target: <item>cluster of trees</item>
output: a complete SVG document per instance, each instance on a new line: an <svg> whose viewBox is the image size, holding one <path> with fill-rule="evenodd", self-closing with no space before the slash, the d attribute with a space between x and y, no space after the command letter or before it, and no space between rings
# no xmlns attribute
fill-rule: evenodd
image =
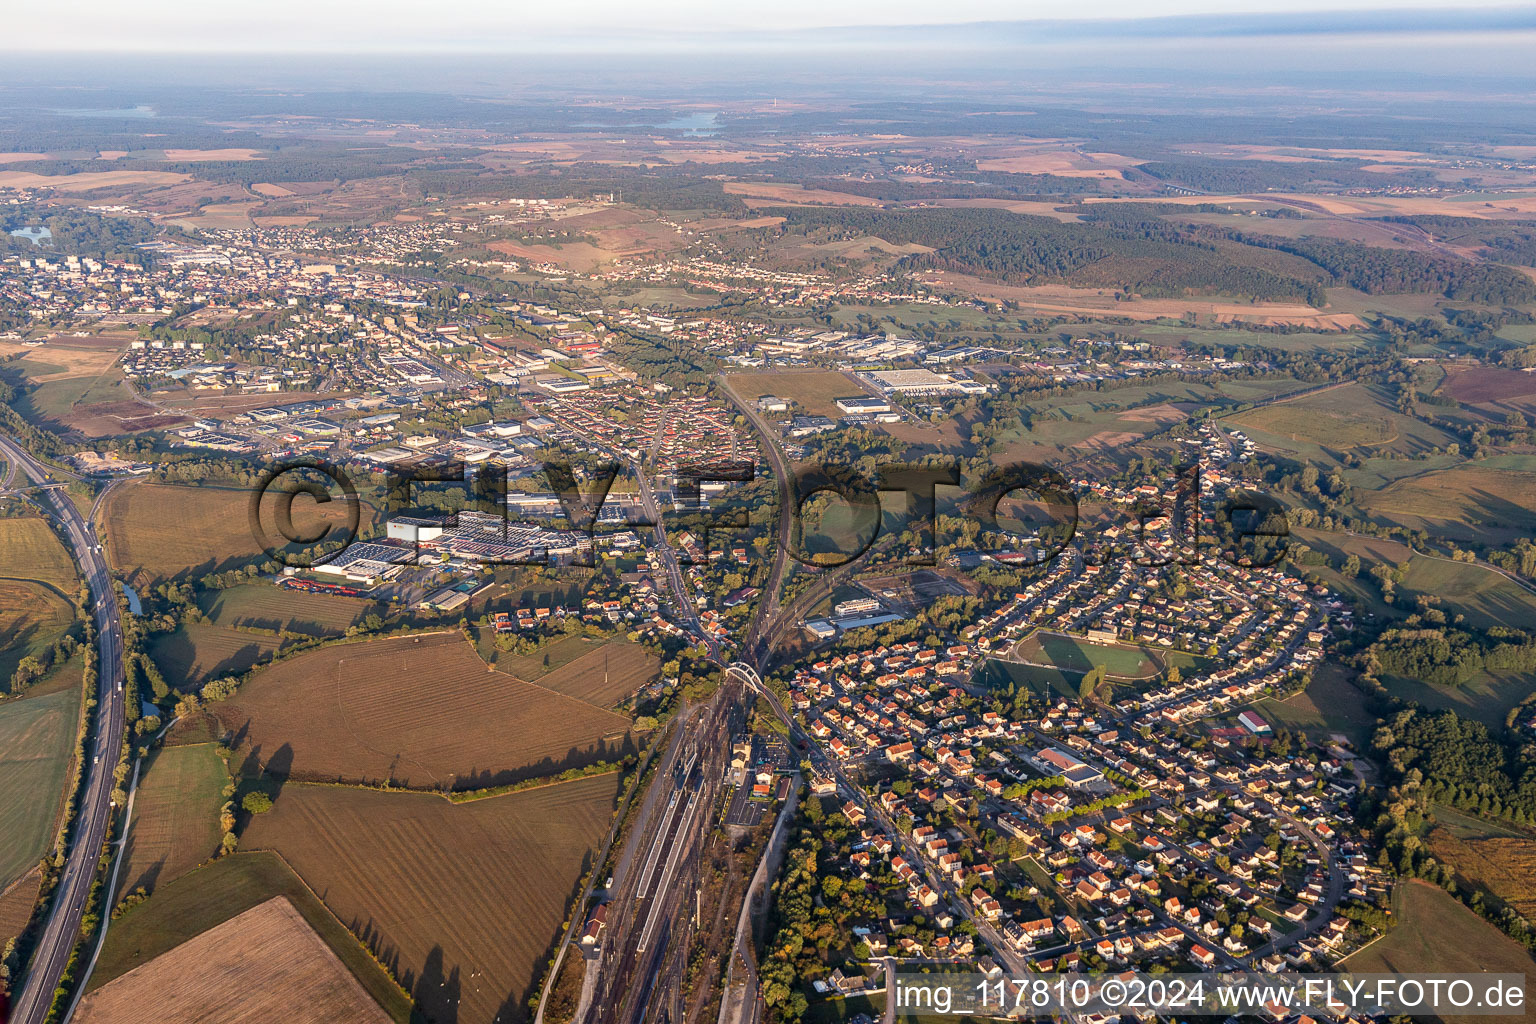
<svg viewBox="0 0 1536 1024"><path fill-rule="evenodd" d="M139 217L107 217L87 210L62 206L41 207L25 204L0 210L0 246L30 251L86 256L143 259L135 246L154 239L160 230L150 221ZM11 237L10 231L31 226L47 227L53 237L40 250L28 239Z"/></svg>
<svg viewBox="0 0 1536 1024"><path fill-rule="evenodd" d="M1387 765L1392 777L1422 790L1432 798L1472 813L1510 820L1526 826L1536 821L1536 762L1526 749L1495 737L1483 723L1464 719L1451 710L1433 712L1414 706L1395 712L1373 736L1372 749Z"/></svg>
<svg viewBox="0 0 1536 1024"><path fill-rule="evenodd" d="M1384 632L1368 650L1366 668L1371 673L1397 675L1443 686L1460 686L1483 672L1528 672L1536 670L1536 644L1525 633L1500 627L1485 635L1463 629L1439 628L1435 629L1394 629Z"/></svg>

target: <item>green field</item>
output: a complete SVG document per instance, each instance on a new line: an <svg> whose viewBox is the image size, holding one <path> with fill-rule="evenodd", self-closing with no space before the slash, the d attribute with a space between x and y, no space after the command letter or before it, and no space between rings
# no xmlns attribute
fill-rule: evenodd
<svg viewBox="0 0 1536 1024"><path fill-rule="evenodd" d="M35 580L51 584L72 595L78 584L75 566L68 552L44 519L33 517L0 520L0 576L13 579Z"/></svg>
<svg viewBox="0 0 1536 1024"><path fill-rule="evenodd" d="M243 672L268 659L280 646L279 638L204 622L184 625L172 632L155 637L148 650L171 687L184 691L198 689L213 678Z"/></svg>
<svg viewBox="0 0 1536 1024"><path fill-rule="evenodd" d="M1503 466L1480 463L1441 469L1397 480L1381 489L1358 494L1357 501L1361 508L1379 520L1427 530L1431 534L1470 539L1486 538L1489 528L1529 537L1536 529L1536 476L1529 468L1517 465Z"/></svg>
<svg viewBox="0 0 1536 1024"><path fill-rule="evenodd" d="M1389 675L1382 677L1382 682L1392 695L1406 701L1415 701L1433 710L1452 709L1463 717L1480 721L1496 731L1502 729L1507 712L1536 691L1536 679L1528 675L1509 674L1499 675L1482 673L1459 687L1442 687L1416 680Z"/></svg>
<svg viewBox="0 0 1536 1024"><path fill-rule="evenodd" d="M385 1011L400 1024L411 1021L411 1002L360 943L275 853L237 853L160 887L153 898L123 914L112 926L88 988L92 991L203 932L278 895L286 895L301 914Z"/></svg>
<svg viewBox="0 0 1536 1024"><path fill-rule="evenodd" d="M249 584L204 594L199 603L205 614L220 626L243 626L303 633L310 635L341 635L371 611L383 615L388 606L378 602L344 596L312 593L266 584Z"/></svg>
<svg viewBox="0 0 1536 1024"><path fill-rule="evenodd" d="M1384 448L1403 454L1415 454L1456 442L1456 437L1396 411L1381 393L1367 385L1353 384L1242 412L1226 419L1226 425L1243 429L1264 450L1306 459L1325 465L1336 461L1329 453L1361 448L1360 455Z"/></svg>
<svg viewBox="0 0 1536 1024"><path fill-rule="evenodd" d="M4 889L37 865L51 847L77 733L82 697L82 663L78 658L56 671L43 692L0 704L0 889Z"/></svg>
<svg viewBox="0 0 1536 1024"><path fill-rule="evenodd" d="M1480 628L1499 625L1527 628L1536 621L1536 594L1486 567L1419 555L1414 555L1398 592L1411 597L1421 594L1440 598L1447 607L1466 616L1468 624Z"/></svg>
<svg viewBox="0 0 1536 1024"><path fill-rule="evenodd" d="M1328 660L1314 671L1312 681L1302 693L1283 701L1267 698L1256 703L1254 710L1277 725L1307 732L1315 737L1325 739L1334 734L1345 735L1357 751L1366 751L1375 726L1376 716L1367 709L1364 694L1349 681L1347 669Z"/></svg>
<svg viewBox="0 0 1536 1024"><path fill-rule="evenodd" d="M6 693L16 669L23 658L40 655L54 644L75 621L75 607L55 591L40 583L5 580L0 579L0 690Z"/></svg>
<svg viewBox="0 0 1536 1024"><path fill-rule="evenodd" d="M219 812L224 800L223 791L230 778L214 743L163 747L149 758L134 799L134 815L121 869L119 897L141 887L151 892L187 873L212 856L220 848Z"/></svg>

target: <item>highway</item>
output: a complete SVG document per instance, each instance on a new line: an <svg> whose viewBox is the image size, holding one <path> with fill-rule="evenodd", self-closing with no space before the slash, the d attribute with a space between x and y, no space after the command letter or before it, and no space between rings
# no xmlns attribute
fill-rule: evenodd
<svg viewBox="0 0 1536 1024"><path fill-rule="evenodd" d="M38 500L62 527L82 577L89 587L95 604L95 623L100 655L93 739L87 751L72 838L62 878L34 956L15 1001L12 1024L43 1024L75 944L112 815L113 771L120 755L125 725L123 653L118 605L102 551L91 526L61 488L44 488ZM8 438L0 438L0 455L37 484L46 484L52 472Z"/></svg>

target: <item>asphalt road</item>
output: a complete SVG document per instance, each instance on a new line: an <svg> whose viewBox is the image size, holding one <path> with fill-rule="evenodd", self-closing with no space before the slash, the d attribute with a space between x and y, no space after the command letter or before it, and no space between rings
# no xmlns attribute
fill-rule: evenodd
<svg viewBox="0 0 1536 1024"><path fill-rule="evenodd" d="M40 491L39 503L45 505L62 528L82 576L93 594L100 657L94 739L87 750L83 785L64 873L36 951L16 999L12 1017L13 1024L43 1024L79 933L80 925L112 814L113 770L117 762L125 726L123 657L118 605L102 551L91 526L62 489L50 488ZM52 471L35 460L9 438L0 438L0 454L36 483L46 483Z"/></svg>

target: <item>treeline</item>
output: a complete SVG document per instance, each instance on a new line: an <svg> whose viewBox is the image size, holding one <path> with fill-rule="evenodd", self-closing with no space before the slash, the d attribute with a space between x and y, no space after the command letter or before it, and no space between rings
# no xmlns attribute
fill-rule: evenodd
<svg viewBox="0 0 1536 1024"><path fill-rule="evenodd" d="M1536 669L1536 645L1525 633L1501 628L1486 637L1463 629L1442 629L1396 629L1385 631L1367 651L1367 669L1372 675L1387 674L1405 677L1441 686L1461 686L1484 672L1530 672Z"/></svg>
<svg viewBox="0 0 1536 1024"><path fill-rule="evenodd" d="M1063 282L1085 287L1115 287L1150 296L1175 296L1191 293L1221 293L1257 300L1300 300L1321 304L1322 294L1317 281L1306 281L1265 268L1262 252L1247 262L1240 246L1224 246L1193 231L1150 217L1133 222L1063 223L1052 218L1017 215L1000 217L994 211L971 209L931 209L900 211L786 208L770 211L785 217L781 232L848 239L872 234L894 244L919 244L935 251L904 258L899 266L909 270L943 270L982 275L1013 283Z"/></svg>
<svg viewBox="0 0 1536 1024"><path fill-rule="evenodd" d="M1331 284L1343 284L1369 294L1394 293L1440 294L1455 300L1497 304L1520 304L1536 301L1536 282L1512 269L1496 264L1482 264L1441 256L1433 256L1409 250L1381 248L1358 243L1310 237L1295 239L1258 235L1234 235L1238 240L1250 245L1268 247L1300 256L1322 267L1332 276Z"/></svg>
<svg viewBox="0 0 1536 1024"><path fill-rule="evenodd" d="M1429 171L1387 172L1364 171L1364 161L1354 160L1303 161L1227 160L1170 157L1140 165L1134 170L1159 180L1201 191L1217 193L1245 193L1269 191L1319 191L1337 188L1378 188L1435 184L1434 176Z"/></svg>

